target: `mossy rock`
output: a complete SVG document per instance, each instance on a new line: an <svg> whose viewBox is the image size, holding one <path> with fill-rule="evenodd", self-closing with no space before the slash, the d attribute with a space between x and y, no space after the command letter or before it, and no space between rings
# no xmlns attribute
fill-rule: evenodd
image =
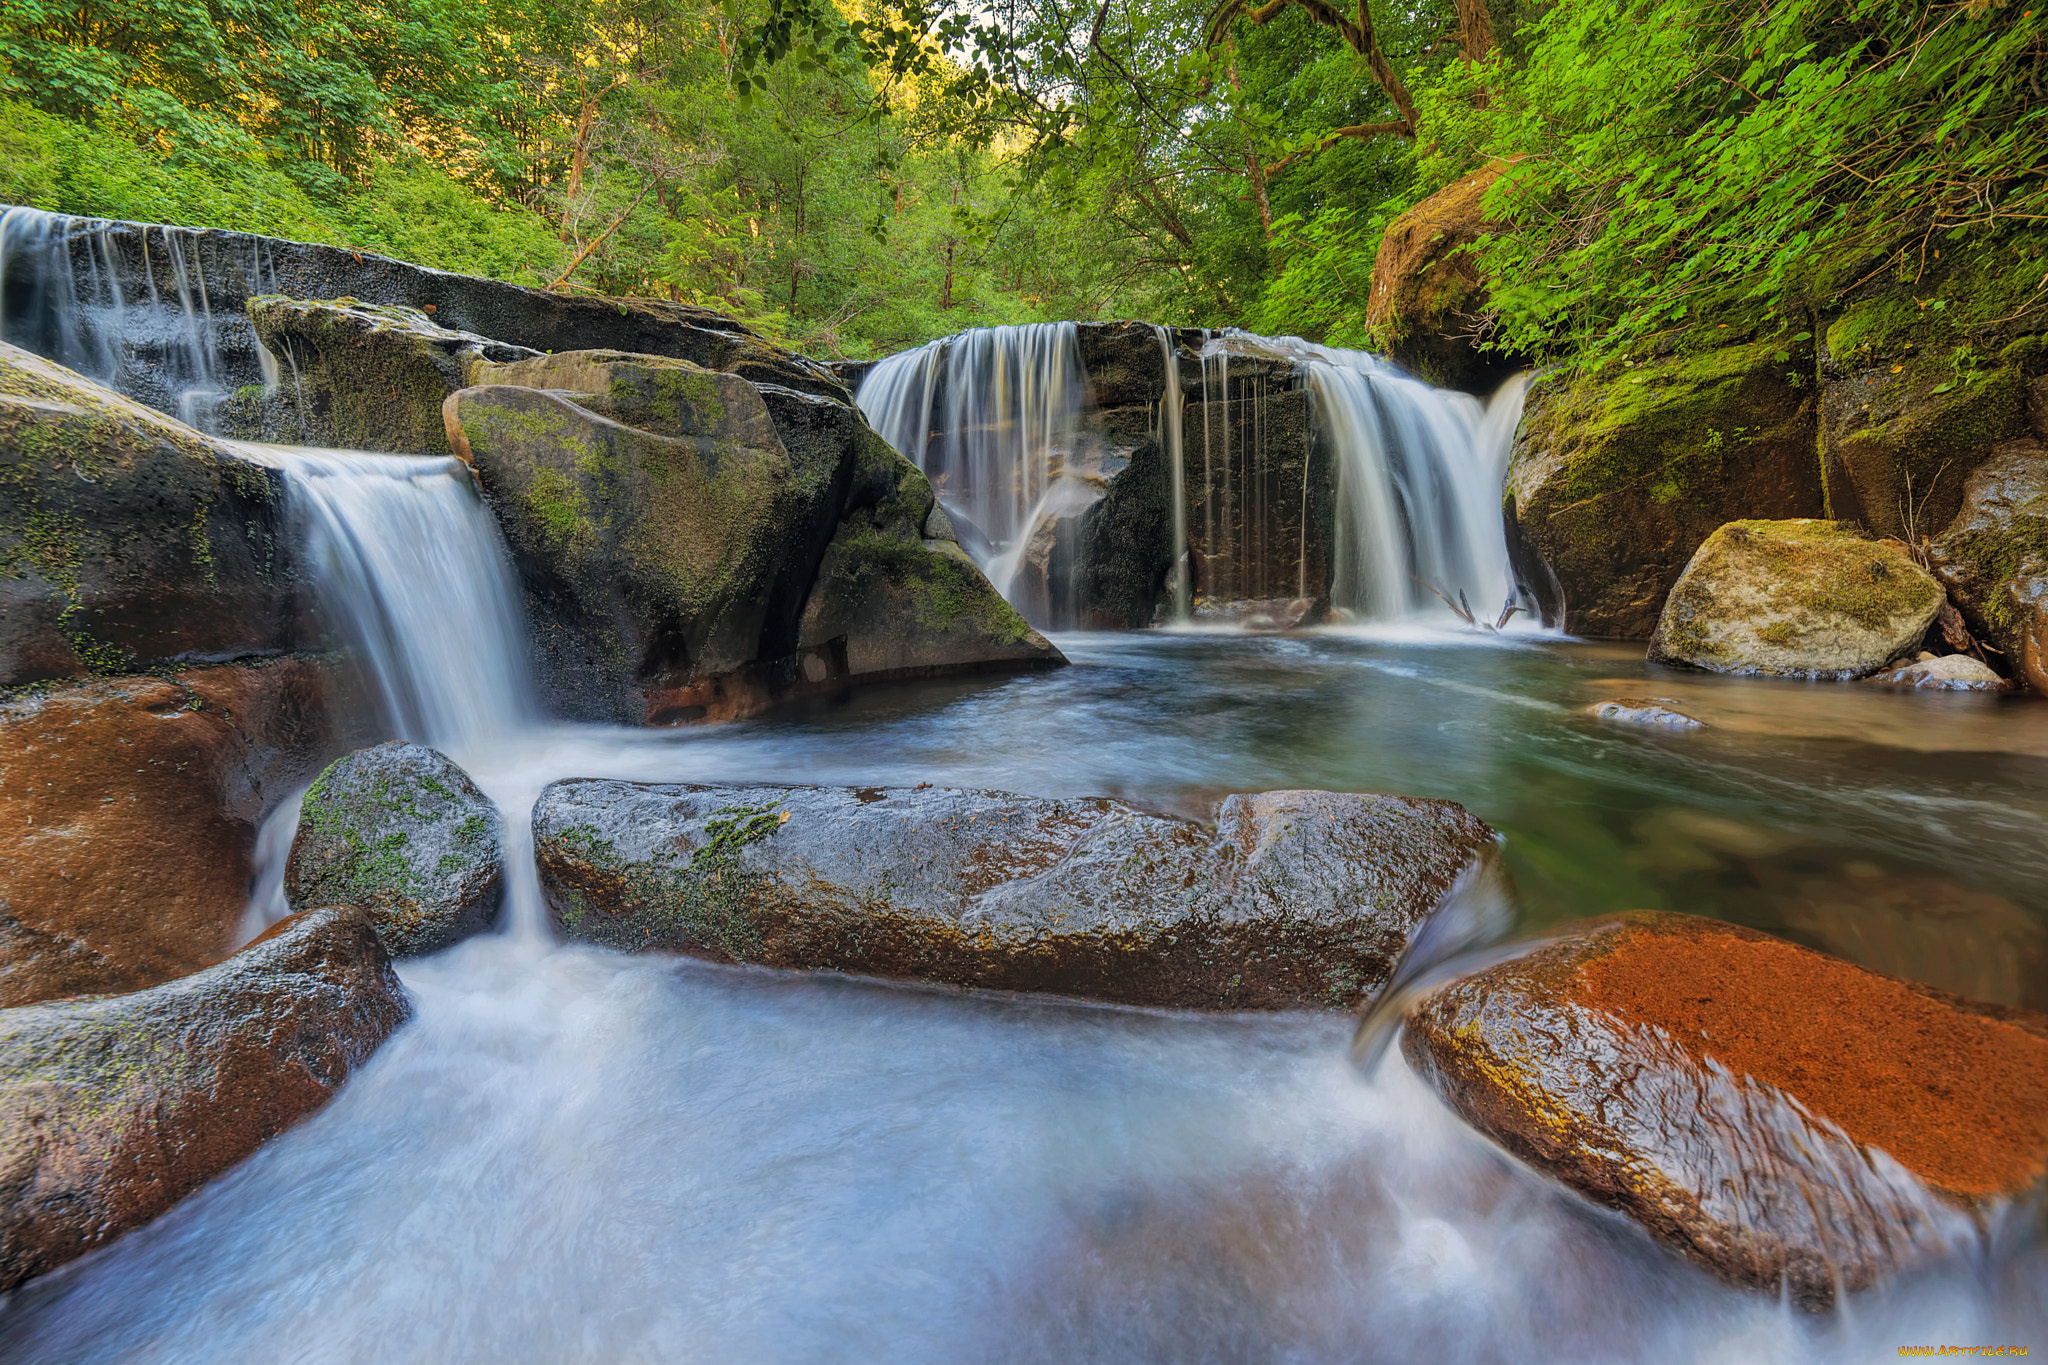
<svg viewBox="0 0 2048 1365"><path fill-rule="evenodd" d="M471 371L483 361L511 362L537 353L478 335L440 327L421 309L348 300L311 301L269 295L250 298L245 306L261 342L280 363L285 410L300 413L304 440L348 449L415 454L446 454L451 450L440 415L447 395L472 383Z"/></svg>
<svg viewBox="0 0 2048 1365"><path fill-rule="evenodd" d="M284 477L175 420L17 347L0 343L0 686L284 653L316 638L304 611L298 568L287 534L289 520Z"/></svg>
<svg viewBox="0 0 2048 1365"><path fill-rule="evenodd" d="M2024 678L2037 692L2048 693L2048 448L2027 439L2002 446L1964 482L1961 510L1948 531L1928 547L1935 573L1951 593L1973 629L2002 654L2013 675Z"/></svg>
<svg viewBox="0 0 2048 1365"><path fill-rule="evenodd" d="M1722 527L1702 545L1670 594L1648 653L1652 661L1728 673L1834 679L1862 677L1917 649L1945 598L1942 588L1897 542L1874 541L1837 522L1804 519L1781 521L1736 521Z"/></svg>
<svg viewBox="0 0 2048 1365"><path fill-rule="evenodd" d="M1507 477L1517 537L1549 566L1563 595L1565 628L1577 634L1640 639L1652 634L1667 594L1699 546L1722 524L1740 518L1812 517L1823 511L1808 341L1787 335L1609 365L1600 371L1554 372L1532 385Z"/></svg>
<svg viewBox="0 0 2048 1365"><path fill-rule="evenodd" d="M492 925L503 897L503 823L496 808L461 768L436 751L414 743L391 742L347 755L328 767L306 793L286 872L286 894L294 909L350 905L365 910L384 949L396 958L435 952Z"/></svg>
<svg viewBox="0 0 2048 1365"><path fill-rule="evenodd" d="M1478 342L1487 323L1488 291L1471 248L1494 228L1486 216L1484 198L1506 168L1492 163L1455 180L1388 224L1375 259L1367 317L1376 348L1430 383L1482 393L1489 392L1521 366L1514 356L1479 350Z"/></svg>

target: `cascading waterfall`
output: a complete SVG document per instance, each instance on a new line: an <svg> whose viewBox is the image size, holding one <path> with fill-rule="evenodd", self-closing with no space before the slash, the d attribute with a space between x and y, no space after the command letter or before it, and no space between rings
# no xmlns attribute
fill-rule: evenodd
<svg viewBox="0 0 2048 1365"><path fill-rule="evenodd" d="M949 514L970 524L961 541L973 549L976 532L987 546L981 555L985 569L1007 553L1013 562L1071 455L1086 385L1080 362L1075 324L1064 322L976 329L883 359L863 380L856 399L874 429L925 472Z"/></svg>
<svg viewBox="0 0 2048 1365"><path fill-rule="evenodd" d="M1189 619L1192 599L1189 564L1183 418L1184 394L1181 383L1177 340L1171 327L1155 324L1161 347L1166 379L1159 406L1158 430L1168 467L1171 487L1172 543L1172 567L1169 580L1172 619L1178 623Z"/></svg>
<svg viewBox="0 0 2048 1365"><path fill-rule="evenodd" d="M0 214L0 339L47 357L204 430L213 430L216 408L229 392L215 331L221 324L247 328L246 319L214 316L199 255L200 230L163 226L136 226L12 206ZM274 288L276 272L259 239L247 239L233 264L252 295ZM136 296L121 281L141 275L145 292ZM139 253L140 272L125 269L129 251Z"/></svg>

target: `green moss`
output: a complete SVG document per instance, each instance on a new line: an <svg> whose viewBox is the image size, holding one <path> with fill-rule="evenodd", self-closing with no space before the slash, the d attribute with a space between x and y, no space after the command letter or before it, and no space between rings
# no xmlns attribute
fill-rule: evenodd
<svg viewBox="0 0 2048 1365"><path fill-rule="evenodd" d="M612 914L631 916L631 927L666 944L687 943L716 949L736 961L759 961L766 946L751 911L773 878L744 868L742 850L775 834L785 817L775 804L720 807L704 825L706 840L684 856L665 848L644 862L620 858L615 843L590 824L568 827L554 836L608 883ZM572 890L562 913L565 926L578 927L589 921L595 940L631 950L646 945L626 928L611 934L611 918L594 915L587 894Z"/></svg>
<svg viewBox="0 0 2048 1365"><path fill-rule="evenodd" d="M562 473L549 467L535 470L525 489L525 499L537 519L543 537L558 550L577 543L587 543L596 540L597 530L588 518L588 504L581 489Z"/></svg>

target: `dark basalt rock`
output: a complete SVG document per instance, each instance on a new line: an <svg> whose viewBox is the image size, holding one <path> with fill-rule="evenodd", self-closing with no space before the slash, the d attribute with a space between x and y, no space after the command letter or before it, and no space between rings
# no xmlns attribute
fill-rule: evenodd
<svg viewBox="0 0 2048 1365"><path fill-rule="evenodd" d="M47 360L0 342L0 568L0 685L206 663L284 653L318 641L290 543L284 477L186 426Z"/></svg>
<svg viewBox="0 0 2048 1365"><path fill-rule="evenodd" d="M1181 1008L1270 1009L1356 1005L1383 985L1413 932L1468 862L1495 840L1488 827L1452 802L1297 790L1228 797L1214 829L1102 799L1050 800L990 792L902 788L718 787L577 780L550 785L534 808L535 847L552 916L565 936L625 950L664 949L785 968L825 969Z"/></svg>
<svg viewBox="0 0 2048 1365"><path fill-rule="evenodd" d="M0 1291L8 1290L147 1223L322 1105L410 1014L410 1003L369 926L354 913L324 908L291 918L228 961L184 979L131 995L58 1001L0 1011Z"/></svg>
<svg viewBox="0 0 2048 1365"><path fill-rule="evenodd" d="M503 898L502 820L496 808L462 769L435 750L409 742L391 742L349 754L328 767L306 793L287 868L285 886L292 907L345 906L363 908L385 950L396 958L432 953L492 926Z"/></svg>
<svg viewBox="0 0 2048 1365"><path fill-rule="evenodd" d="M1976 1232L1970 1217L2037 1187L2048 1167L2048 1019L1894 979L1745 928L1687 916L1643 912L1571 927L1534 952L1438 989L1411 1010L1402 1046L1409 1061L1462 1117L1522 1159L1597 1202L1624 1212L1674 1249L1732 1282L1776 1293L1782 1282L1798 1302L1817 1309Z"/></svg>
<svg viewBox="0 0 2048 1365"><path fill-rule="evenodd" d="M0 705L0 1007L69 995L142 990L207 967L233 952L247 902L259 822L349 740L343 694L334 667L324 659L292 658L267 663L112 679L16 696Z"/></svg>

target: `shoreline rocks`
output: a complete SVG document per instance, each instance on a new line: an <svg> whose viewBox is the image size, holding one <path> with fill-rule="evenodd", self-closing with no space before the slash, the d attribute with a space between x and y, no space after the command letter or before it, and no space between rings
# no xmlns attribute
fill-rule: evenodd
<svg viewBox="0 0 2048 1365"><path fill-rule="evenodd" d="M563 936L627 951L658 949L785 968L820 969L1181 1008L1245 1010L1355 1006L1383 985L1415 929L1494 834L1453 802L1298 790L1228 797L1215 827L1147 813L1108 799L1052 800L990 792L907 788L719 787L576 779L547 787L534 809L535 850L551 914Z"/></svg>
<svg viewBox="0 0 2048 1365"><path fill-rule="evenodd" d="M432 953L492 926L504 896L502 820L498 811L462 769L435 750L410 742L389 742L349 754L328 767L306 793L286 870L285 891L294 910L345 905L363 910L387 953L398 958Z"/></svg>
<svg viewBox="0 0 2048 1365"><path fill-rule="evenodd" d="M180 980L130 995L67 1000L0 1010L0 1293L148 1223L317 1108L410 1016L411 1005L368 925L355 914L324 908L287 919L227 962Z"/></svg>
<svg viewBox="0 0 2048 1365"><path fill-rule="evenodd" d="M1898 542L1873 541L1832 521L1797 519L1786 521L1731 521L1702 543L1668 597L1649 648L1650 661L1725 673L1833 679L1862 677L1916 651L1945 600L1942 588Z"/></svg>
<svg viewBox="0 0 2048 1365"><path fill-rule="evenodd" d="M1964 482L1960 510L1951 526L1927 548L1936 575L1953 596L1970 626L2003 655L2014 677L2026 681L2037 693L2048 695L2048 447L2031 440L2004 444Z"/></svg>
<svg viewBox="0 0 2048 1365"><path fill-rule="evenodd" d="M1970 1213L2037 1190L2048 1168L2048 1016L1975 1002L1856 966L1746 928L1684 915L1639 912L1567 927L1532 953L1438 988L1411 1010L1402 1046L1408 1061L1467 1122L1531 1165L1595 1201L1627 1214L1659 1240L1732 1283L1775 1293L1782 1282L1797 1302L1816 1309L1976 1234Z"/></svg>

